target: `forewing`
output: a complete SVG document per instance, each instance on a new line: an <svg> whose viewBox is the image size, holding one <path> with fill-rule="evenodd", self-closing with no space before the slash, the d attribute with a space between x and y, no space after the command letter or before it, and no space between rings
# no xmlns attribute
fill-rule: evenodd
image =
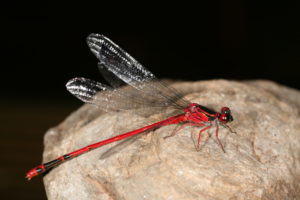
<svg viewBox="0 0 300 200"><path fill-rule="evenodd" d="M108 70L112 72L121 79L128 84L132 85L137 83L135 82L143 82L146 80L152 80L157 78L153 74L117 45L104 36L99 34L90 34L87 39L87 43L91 50L94 54L99 60L101 64L103 63L108 69Z"/></svg>
<svg viewBox="0 0 300 200"><path fill-rule="evenodd" d="M189 102L181 98L184 97L173 88L169 87L165 83L158 80L149 70L144 67L137 61L126 52L103 35L96 34L92 34L87 38L87 42L91 50L94 54L99 60L101 66L105 68L116 76L123 81L136 89L133 95L136 95L143 99L145 105L157 107L172 106L181 108L189 106Z"/></svg>

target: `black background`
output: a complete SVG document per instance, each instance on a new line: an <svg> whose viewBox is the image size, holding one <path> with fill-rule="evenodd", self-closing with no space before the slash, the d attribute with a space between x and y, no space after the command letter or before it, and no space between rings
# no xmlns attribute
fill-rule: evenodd
<svg viewBox="0 0 300 200"><path fill-rule="evenodd" d="M200 2L196 5L186 2L163 4L154 2L134 3L125 2L121 3L115 2L110 5L100 1L96 4L89 3L64 5L47 3L30 5L10 4L2 7L0 39L1 57L1 107L6 109L2 112L1 118L5 125L2 132L2 167L3 194L23 198L45 198L41 178L28 183L21 177L27 169L39 163L41 159L43 134L50 126L54 126L81 104L66 91L64 85L70 78L81 76L102 81L96 66L97 60L90 52L84 40L89 33L102 33L119 45L160 78L191 80L217 79L221 78L238 80L259 79L268 79L300 90L299 76L300 52L299 42L300 38L298 11L299 7L296 3L270 2L251 3L239 0L225 1Z"/></svg>

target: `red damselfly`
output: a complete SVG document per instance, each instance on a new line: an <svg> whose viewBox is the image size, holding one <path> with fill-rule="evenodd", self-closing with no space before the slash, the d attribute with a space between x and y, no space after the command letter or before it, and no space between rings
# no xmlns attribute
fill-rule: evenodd
<svg viewBox="0 0 300 200"><path fill-rule="evenodd" d="M103 35L95 34L90 34L87 39L87 43L93 53L99 60L98 67L100 71L111 86L107 85L84 78L75 78L69 81L66 85L68 91L84 102L97 105L101 109L108 112L138 108L142 106L161 108L170 107L181 110L181 114L176 115L159 122L116 136L82 148L73 152L66 154L51 161L40 165L32 169L27 173L26 178L29 180L36 176L41 174L57 166L65 161L102 146L117 141L145 132L154 130L165 125L176 124L180 123L184 126L199 126L203 128L199 131L196 148L199 149L201 134L212 127L216 128L215 136L222 150L225 152L222 144L218 137L218 131L220 125L227 128L232 132L226 123L233 120L229 107L223 107L220 112L216 112L210 109L196 103L191 103L182 97L183 95L165 83L157 79L149 70L144 67L126 52ZM118 87L123 83L130 85L130 91L124 91ZM175 135L174 131L170 136Z"/></svg>

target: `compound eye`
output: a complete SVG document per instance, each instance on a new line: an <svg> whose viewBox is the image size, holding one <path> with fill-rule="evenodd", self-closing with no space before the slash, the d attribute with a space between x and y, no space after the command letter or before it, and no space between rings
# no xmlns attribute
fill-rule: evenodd
<svg viewBox="0 0 300 200"><path fill-rule="evenodd" d="M226 114L222 114L221 117L222 122L223 121L227 121L227 115Z"/></svg>
<svg viewBox="0 0 300 200"><path fill-rule="evenodd" d="M231 111L230 110L228 107L224 107L221 109L221 113L224 114L230 114Z"/></svg>

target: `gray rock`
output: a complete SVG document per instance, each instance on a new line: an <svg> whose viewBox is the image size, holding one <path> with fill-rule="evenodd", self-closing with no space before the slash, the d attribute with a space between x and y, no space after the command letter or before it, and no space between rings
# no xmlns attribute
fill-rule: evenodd
<svg viewBox="0 0 300 200"><path fill-rule="evenodd" d="M238 134L230 133L227 129L221 128L219 136L225 147L226 153L222 152L215 139L214 129L210 129L209 133L203 134L200 151L195 150L192 138L195 138L200 128L194 127L185 127L173 137L166 139L162 139L173 131L176 125L165 126L149 133L136 137L134 142L121 144L113 143L90 152L66 162L49 172L44 178L48 199L121 199L140 200L145 199L156 200L235 199L300 199L300 92L269 81L254 81L242 82L219 80L176 83L172 85L178 89L184 89L187 99L219 111L222 106L229 106L235 121L229 124ZM131 112L105 113L91 105L85 105L72 114L63 122L46 133L45 142L44 161L49 161L59 156L85 146L146 125L164 118L167 113L162 110L160 114L155 114L144 118ZM105 154L109 153L113 148L114 152L103 158Z"/></svg>

